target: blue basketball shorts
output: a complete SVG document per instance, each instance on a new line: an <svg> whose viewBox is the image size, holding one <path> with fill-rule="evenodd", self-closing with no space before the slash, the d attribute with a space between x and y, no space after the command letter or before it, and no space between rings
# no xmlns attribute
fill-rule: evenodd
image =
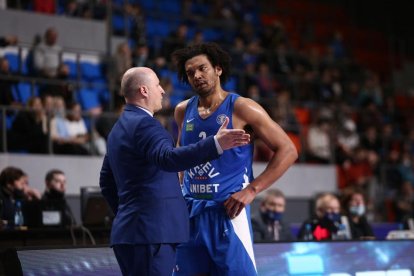
<svg viewBox="0 0 414 276"><path fill-rule="evenodd" d="M201 274L223 276L223 275L246 276L257 275L256 267L254 257L249 211L251 210L245 208L237 218L230 219L223 208L207 208L200 214L190 219L190 239L188 243L180 244L177 248L176 264L173 275L190 275Z"/></svg>

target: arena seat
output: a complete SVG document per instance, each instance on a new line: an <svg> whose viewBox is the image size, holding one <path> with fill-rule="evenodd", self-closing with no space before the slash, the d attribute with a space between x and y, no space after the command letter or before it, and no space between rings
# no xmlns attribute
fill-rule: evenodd
<svg viewBox="0 0 414 276"><path fill-rule="evenodd" d="M39 89L37 85L32 85L31 83L27 82L20 82L13 86L13 93L16 97L17 95L17 100L23 104L26 104L29 99L33 96L39 96Z"/></svg>
<svg viewBox="0 0 414 276"><path fill-rule="evenodd" d="M81 76L82 79L87 81L91 81L104 79L103 68L102 64L101 63L100 57L95 55L80 55L79 64Z"/></svg>

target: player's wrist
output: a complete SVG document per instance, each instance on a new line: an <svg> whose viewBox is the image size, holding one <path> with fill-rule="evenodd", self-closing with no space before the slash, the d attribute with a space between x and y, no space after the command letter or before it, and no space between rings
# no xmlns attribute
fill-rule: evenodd
<svg viewBox="0 0 414 276"><path fill-rule="evenodd" d="M258 192L258 188L250 184L250 185L247 186L246 189L255 196L256 196Z"/></svg>

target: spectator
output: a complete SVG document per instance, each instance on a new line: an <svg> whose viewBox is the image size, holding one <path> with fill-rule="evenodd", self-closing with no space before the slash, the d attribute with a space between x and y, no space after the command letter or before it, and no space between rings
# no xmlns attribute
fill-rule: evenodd
<svg viewBox="0 0 414 276"><path fill-rule="evenodd" d="M205 41L205 39L203 31L199 30L195 31L193 38L188 42L188 46L204 43Z"/></svg>
<svg viewBox="0 0 414 276"><path fill-rule="evenodd" d="M355 122L351 119L347 118L342 125L339 130L337 137L337 146L336 157L337 163L342 164L346 161L351 160L354 152L355 148L359 146L359 136L356 130L356 126Z"/></svg>
<svg viewBox="0 0 414 276"><path fill-rule="evenodd" d="M307 139L307 161L314 162L326 164L330 163L332 159L332 147L330 133L331 126L329 120L325 118L319 118L315 124L310 126L306 139Z"/></svg>
<svg viewBox="0 0 414 276"><path fill-rule="evenodd" d="M260 90L260 94L262 98L272 98L276 96L277 89L279 85L271 71L267 62L261 62L258 64L258 68L256 78L256 82Z"/></svg>
<svg viewBox="0 0 414 276"><path fill-rule="evenodd" d="M283 215L285 211L286 201L284 194L280 190L276 189L272 189L267 191L265 195L260 204L260 213L252 218L252 225L254 238L254 242L261 242L284 241L290 241L295 240L291 232L289 225L283 221Z"/></svg>
<svg viewBox="0 0 414 276"><path fill-rule="evenodd" d="M118 104L115 106L115 110L111 113L113 114L106 114L104 113L100 115L99 116L96 120L95 125L96 130L101 137L105 139L106 142L108 137L108 136L113 126L116 122L118 119L119 115L123 112L124 104Z"/></svg>
<svg viewBox="0 0 414 276"><path fill-rule="evenodd" d="M292 102L290 97L291 93L288 89L282 89L277 95L276 99L276 103L275 107L271 113L274 119L286 132L291 133L299 134L300 130L299 122L296 117Z"/></svg>
<svg viewBox="0 0 414 276"><path fill-rule="evenodd" d="M25 200L30 201L40 200L41 198L41 192L34 188L29 186L29 179L27 174L25 172L24 174L24 186L23 191L24 189Z"/></svg>
<svg viewBox="0 0 414 276"><path fill-rule="evenodd" d="M68 115L65 110L66 110L63 98L57 98L55 101L55 118L52 119L51 124L51 137L53 142L54 152L60 154L86 155L90 154L87 148L87 143L89 139L88 131L87 131L85 123L81 116L81 111L79 103L72 103L68 109Z"/></svg>
<svg viewBox="0 0 414 276"><path fill-rule="evenodd" d="M64 13L64 15L71 17L81 17L83 14L83 9L79 2L76 0L68 0L70 1L66 1Z"/></svg>
<svg viewBox="0 0 414 276"><path fill-rule="evenodd" d="M359 102L362 106L366 101L371 101L377 106L381 106L383 103L383 90L380 83L379 77L376 73L370 72L366 77L364 83L364 84L359 94Z"/></svg>
<svg viewBox="0 0 414 276"><path fill-rule="evenodd" d="M63 171L57 169L53 169L48 171L45 177L45 191L42 196L42 200L45 204L46 208L57 208L62 210L62 225L68 226L76 224L75 220L70 207L67 203L65 198L66 186L66 177Z"/></svg>
<svg viewBox="0 0 414 276"><path fill-rule="evenodd" d="M312 233L313 240L332 240L338 231L341 220L341 216L340 211L341 211L339 199L333 194L329 193L324 193L317 196L315 203L315 213L313 217L303 222L299 230L297 238L304 241L308 225L310 225L310 229Z"/></svg>
<svg viewBox="0 0 414 276"><path fill-rule="evenodd" d="M0 47L4 47L17 45L18 41L18 40L17 36L13 35L9 35L11 36L1 36L0 39Z"/></svg>
<svg viewBox="0 0 414 276"><path fill-rule="evenodd" d="M378 129L374 126L367 126L361 138L361 146L368 150L371 154L372 153L376 155L379 155L383 146L382 142L378 134Z"/></svg>
<svg viewBox="0 0 414 276"><path fill-rule="evenodd" d="M8 225L12 226L14 225L15 205L16 200L23 201L25 197L24 193L25 179L25 173L19 168L10 166L3 169L0 174L0 192L1 220L6 221Z"/></svg>
<svg viewBox="0 0 414 276"><path fill-rule="evenodd" d="M48 153L47 121L40 97L33 97L28 100L27 106L28 110L23 110L18 113L11 127L8 142L10 150L15 151L21 151L31 153Z"/></svg>
<svg viewBox="0 0 414 276"><path fill-rule="evenodd" d="M239 73L243 72L244 67L244 63L243 56L245 52L245 44L243 40L240 36L236 36L233 41L232 47L229 51L229 53L231 57L232 66L233 70Z"/></svg>
<svg viewBox="0 0 414 276"><path fill-rule="evenodd" d="M44 41L37 45L34 49L34 66L38 76L48 78L55 78L57 75L60 62L60 58L59 57L62 49L57 43L58 33L56 29L51 27L46 30L44 37Z"/></svg>
<svg viewBox="0 0 414 276"><path fill-rule="evenodd" d="M344 59L347 55L346 48L343 40L343 36L341 32L339 31L335 31L333 38L329 45L330 48L332 49L334 57L336 60L340 60Z"/></svg>
<svg viewBox="0 0 414 276"><path fill-rule="evenodd" d="M40 90L40 96L48 95L53 96L60 96L64 98L66 104L68 104L73 101L75 90L75 88L73 84L69 82L67 82L69 78L69 69L68 65L62 63L58 67L56 78L59 82L55 82L51 84L46 84L43 89Z"/></svg>
<svg viewBox="0 0 414 276"><path fill-rule="evenodd" d="M136 67L146 67L150 65L150 51L149 47L145 44L138 44L132 54L132 65Z"/></svg>
<svg viewBox="0 0 414 276"><path fill-rule="evenodd" d="M401 186L396 196L394 206L395 206L395 210L396 220L398 222L404 223L410 218L414 218L414 184L409 181L404 181Z"/></svg>
<svg viewBox="0 0 414 276"><path fill-rule="evenodd" d="M118 44L116 53L115 54L112 59L113 61L113 72L112 74L115 78L115 82L117 85L120 84L121 78L125 71L132 67L133 64L131 50L127 42L123 42L119 44Z"/></svg>
<svg viewBox="0 0 414 276"><path fill-rule="evenodd" d="M146 43L146 34L145 15L144 11L140 5L139 5L136 0L134 4L128 4L124 6L124 8L130 19L132 18L131 29L131 37L136 41L138 45L141 45Z"/></svg>
<svg viewBox="0 0 414 276"><path fill-rule="evenodd" d="M183 48L187 46L187 38L188 28L186 24L180 24L176 29L165 38L162 44L162 48L161 51L162 55L167 58L167 61L171 61L170 60L171 53L178 49Z"/></svg>
<svg viewBox="0 0 414 276"><path fill-rule="evenodd" d="M293 58L289 52L288 53L288 48L287 44L282 42L276 46L276 48L272 53L270 57L272 62L270 66L271 66L273 72L277 74L286 75L290 74L293 70L294 66L294 62Z"/></svg>
<svg viewBox="0 0 414 276"><path fill-rule="evenodd" d="M365 215L366 213L366 207L364 195L363 191L357 189L353 189L347 194L345 194L343 205L345 214L348 219L349 227L350 227L351 239L357 240L360 239L375 239L374 233L372 227L369 223Z"/></svg>
<svg viewBox="0 0 414 276"><path fill-rule="evenodd" d="M411 183L414 183L414 155L413 155L408 151L404 151L401 157L401 161L398 167L398 169L401 175L403 183L407 181Z"/></svg>
<svg viewBox="0 0 414 276"><path fill-rule="evenodd" d="M371 178L375 175L372 169L368 160L368 152L365 148L358 146L354 151L352 156L352 160L348 161L343 164L341 169L344 180L340 188L346 188L344 187L354 186L362 189L367 190L371 182Z"/></svg>
<svg viewBox="0 0 414 276"><path fill-rule="evenodd" d="M15 79L14 81L6 78L12 76L11 75L9 64L8 60L6 58L0 57L0 105L13 106L19 106L20 104L17 99L13 96L13 87L16 83Z"/></svg>

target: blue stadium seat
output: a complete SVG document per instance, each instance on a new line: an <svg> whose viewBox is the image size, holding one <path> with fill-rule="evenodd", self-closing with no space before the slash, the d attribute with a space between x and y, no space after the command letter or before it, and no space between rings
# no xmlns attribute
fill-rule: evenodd
<svg viewBox="0 0 414 276"><path fill-rule="evenodd" d="M177 23L162 19L147 18L146 21L146 33L149 38L158 37L163 37L168 36L171 32L173 30L177 27Z"/></svg>
<svg viewBox="0 0 414 276"><path fill-rule="evenodd" d="M237 94L237 78L235 77L230 77L227 81L223 86L224 89L230 92L236 92Z"/></svg>
<svg viewBox="0 0 414 276"><path fill-rule="evenodd" d="M75 80L78 78L78 74L77 57L75 53L63 53L62 56L62 62L68 66L69 68L69 76L68 76L70 80Z"/></svg>
<svg viewBox="0 0 414 276"><path fill-rule="evenodd" d="M102 80L97 80L92 83L93 89L98 92L98 98L100 103L104 105L104 104L108 104L110 100L110 93L107 81L106 79L100 79Z"/></svg>
<svg viewBox="0 0 414 276"><path fill-rule="evenodd" d="M80 57L80 68L81 78L84 80L89 81L93 81L97 80L104 79L103 68L103 67L98 56L85 55Z"/></svg>
<svg viewBox="0 0 414 276"><path fill-rule="evenodd" d="M7 130L10 130L11 128L17 113L12 114L6 115L6 126ZM1 120L1 116L0 118Z"/></svg>
<svg viewBox="0 0 414 276"><path fill-rule="evenodd" d="M219 41L223 37L223 33L219 30L210 28L207 28L203 30L203 33L205 41Z"/></svg>
<svg viewBox="0 0 414 276"><path fill-rule="evenodd" d="M165 0L159 0L157 3L157 10L163 12L167 12L170 14L180 14L182 9L181 5L181 1Z"/></svg>
<svg viewBox="0 0 414 276"><path fill-rule="evenodd" d="M100 107L101 106L99 90L92 88L82 88L78 90L77 97L78 101L81 105L83 110L88 110L96 107Z"/></svg>
<svg viewBox="0 0 414 276"><path fill-rule="evenodd" d="M142 7L143 10L146 11L153 11L155 9L155 5L156 1L140 0L129 0L129 3L132 4L137 4Z"/></svg>
<svg viewBox="0 0 414 276"><path fill-rule="evenodd" d="M19 71L19 58L18 54L12 53L7 53L3 56L8 60L9 64L9 67L10 71L14 73L18 73Z"/></svg>
<svg viewBox="0 0 414 276"><path fill-rule="evenodd" d="M13 91L13 95L17 96L17 100L25 105L29 99L33 96L39 96L39 89L37 85L32 85L31 83L27 82L20 82L12 87L16 91Z"/></svg>
<svg viewBox="0 0 414 276"><path fill-rule="evenodd" d="M125 33L126 28L125 19L123 15L117 14L113 14L112 19L112 27L114 32L117 33Z"/></svg>
<svg viewBox="0 0 414 276"><path fill-rule="evenodd" d="M21 66L22 64L21 73L24 75L34 75L35 73L33 53L34 52L29 49L26 48L22 49L22 60Z"/></svg>
<svg viewBox="0 0 414 276"><path fill-rule="evenodd" d="M187 91L176 89L175 88L173 92L170 96L170 103L172 108L175 108L176 105L187 98Z"/></svg>

